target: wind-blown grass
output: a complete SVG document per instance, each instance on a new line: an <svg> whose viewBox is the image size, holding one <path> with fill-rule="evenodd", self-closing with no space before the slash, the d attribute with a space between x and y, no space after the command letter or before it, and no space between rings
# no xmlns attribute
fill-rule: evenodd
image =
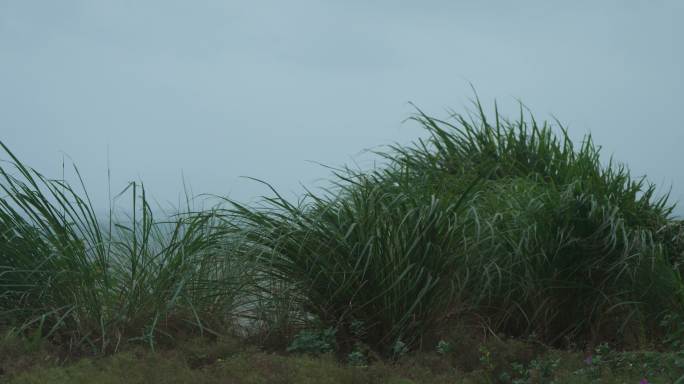
<svg viewBox="0 0 684 384"><path fill-rule="evenodd" d="M341 339L350 337L349 323L361 320L368 330L363 341L387 352L396 341L414 342L446 318L477 318L492 331L518 335L535 333L548 342L616 337L630 332L643 339L664 310L682 312L682 280L673 262L677 249L662 236L671 225L672 206L643 178L633 180L627 168L612 161L602 165L599 150L588 136L577 149L562 126L558 136L551 125L530 120L507 121L496 110L492 125L477 101L478 114L469 118L454 114L452 122L431 118L419 110L415 118L431 135L411 146L394 146L384 154L388 166L365 173L346 169L336 173L335 189L322 194L307 192L298 205L289 203L274 191L276 197L264 199L262 208L255 209L233 202L229 221L246 236L248 251L255 257L264 275L296 287L304 308L326 324L337 328Z"/></svg>
<svg viewBox="0 0 684 384"><path fill-rule="evenodd" d="M393 146L393 152L386 154L394 162L405 166L414 173L433 175L435 186L453 186L465 177L481 175L493 180L519 177L534 178L538 183L558 187L575 184L578 192L593 196L601 202L614 204L629 225L657 227L664 224L672 212L673 205L668 204L668 194L657 198L655 185L647 182L645 177L634 179L626 167L610 159L606 166L601 163L600 148L595 145L590 135L583 139L578 149L571 140L566 129L557 121L559 134L554 133L554 128L546 122L538 123L531 115L528 122L524 117L522 109L518 120L510 121L500 116L495 107L493 122L488 119L478 100L475 104L478 114L468 116L452 113L451 122L428 116L420 110L412 119L422 125L430 135L428 141L420 140L412 147Z"/></svg>
<svg viewBox="0 0 684 384"><path fill-rule="evenodd" d="M456 253L461 252L463 224L458 216L465 200L445 201L434 198L425 200L420 196L388 190L372 176L356 175L352 184L343 186L339 196L319 197L311 193L306 196L311 200L295 206L281 197L267 199L268 207L258 211L236 203L229 220L246 236L245 245L257 260L264 275L297 287L304 308L324 322L338 328L341 335L351 336L350 324L355 321L362 321L369 339L363 340L376 345L390 344L402 339L406 342L413 341L443 314L438 308L444 308L454 297L456 279L441 280L441 277L456 269Z"/></svg>
<svg viewBox="0 0 684 384"><path fill-rule="evenodd" d="M217 227L212 211L180 214L167 221L155 221L144 190L134 183L129 186L133 216L127 221L103 225L95 214L85 188L80 194L64 181L48 179L19 161L5 145L0 144L11 159L8 167L0 166L0 187L4 195L0 200L0 322L69 344L74 349L85 349L103 352L117 349L120 343L135 340L153 345L159 336L182 329L193 328L201 332L210 330L211 320L221 321L231 307L243 280L238 278L243 267L229 258L225 233Z"/></svg>
<svg viewBox="0 0 684 384"><path fill-rule="evenodd" d="M681 223L670 217L674 206L644 178L633 178L626 167L613 161L602 162L599 149L588 136L576 147L564 127L541 123L523 114L515 122L500 117L496 108L490 120L478 102L473 116L452 115L447 121L433 118L419 110L413 119L425 128L429 137L408 146L395 145L383 154L388 164L368 171L336 170L331 188L320 193L308 191L294 204L275 192L255 207L226 199L228 206L200 212L185 211L164 222L154 218L143 188L134 183L129 188L132 218L103 225L96 216L84 187L79 191L63 181L49 179L23 164L3 145L11 160L0 171L0 323L84 349L104 352L116 350L122 342L138 341L153 345L181 331L216 332L239 307L252 313L252 326L265 326L269 332L314 320L325 328L333 328L342 352L369 346L382 353L395 355L454 322L472 323L473 319L491 332L516 336L535 335L548 344L595 342L601 340L654 340L657 321L667 314L684 319L684 286L680 272L684 254L684 234Z"/></svg>
<svg viewBox="0 0 684 384"><path fill-rule="evenodd" d="M482 177L486 179L470 204L470 212L479 230L472 236L480 240L479 257L469 258L478 262L468 268L474 278L473 293L486 293L488 299L480 304L495 320L494 327L515 334L534 331L553 342L577 333L612 334L624 332L629 323L635 332L654 328L654 321L665 308L682 311L682 280L673 262L681 251L664 235L672 225L671 213L674 207L667 202L667 195L656 197L656 187L644 178L633 179L626 167L611 160L605 165L601 163L600 150L588 135L577 149L560 123L558 136L547 122L539 124L532 116L526 121L522 112L518 121L504 120L495 109L493 124L486 116L480 104L476 102L477 115L468 117L453 113L451 122L432 118L420 111L413 119L429 130L430 139L410 148L395 147L391 158L402 167L409 169L438 195L445 196L462 187L461 180Z"/></svg>
<svg viewBox="0 0 684 384"><path fill-rule="evenodd" d="M513 335L522 335L534 332L553 344L564 338L574 340L576 336L621 340L625 333L632 332L634 337L643 337L642 332L655 329L656 320L664 309L682 310L681 280L677 271L669 261L663 247L648 229L629 227L617 210L609 205L599 203L593 196L580 194L572 184L560 189L554 188L522 178L499 182L483 191L473 203L472 213L481 224L479 256L471 259L479 262L468 267L482 272L474 275L473 290L486 293L487 299L479 303L481 312L489 317L494 328Z"/></svg>

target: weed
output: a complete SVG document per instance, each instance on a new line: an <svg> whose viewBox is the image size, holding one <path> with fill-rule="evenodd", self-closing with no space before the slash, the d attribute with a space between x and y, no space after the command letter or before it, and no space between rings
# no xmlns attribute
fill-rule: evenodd
<svg viewBox="0 0 684 384"><path fill-rule="evenodd" d="M305 353L313 355L318 355L333 352L336 350L336 330L332 328L328 328L320 331L305 330L298 333L287 349L288 352L301 353Z"/></svg>
<svg viewBox="0 0 684 384"><path fill-rule="evenodd" d="M405 356L408 351L408 347L407 346L404 342L399 339L395 341L395 342L392 346L392 351L391 351L393 359L398 360L404 356Z"/></svg>
<svg viewBox="0 0 684 384"><path fill-rule="evenodd" d="M368 365L368 360L365 354L359 350L354 350L348 354L347 357L348 364L352 366L360 367L364 367Z"/></svg>
<svg viewBox="0 0 684 384"><path fill-rule="evenodd" d="M436 349L437 353L441 355L446 355L452 352L453 348L451 344L448 342L444 340L440 340L437 344Z"/></svg>

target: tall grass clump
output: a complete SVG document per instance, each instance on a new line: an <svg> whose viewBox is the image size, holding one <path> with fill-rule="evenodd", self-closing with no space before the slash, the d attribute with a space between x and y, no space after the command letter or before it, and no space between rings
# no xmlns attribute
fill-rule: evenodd
<svg viewBox="0 0 684 384"><path fill-rule="evenodd" d="M461 218L465 200L445 200L413 193L409 190L397 191L395 184L398 179L388 184L387 175L358 173L347 171L335 192L320 196L310 192L296 205L276 193L276 197L266 198L262 207L254 209L234 202L229 221L246 236L243 244L256 262L260 272L265 278L283 282L293 288L303 309L318 320L337 329L341 344L349 343L353 335L352 324L360 325L367 337L364 341L386 352L389 346L399 341L410 344L438 321L459 290L459 279L456 275L458 256L464 247L462 238L465 224Z"/></svg>
<svg viewBox="0 0 684 384"><path fill-rule="evenodd" d="M656 197L656 186L648 182L645 177L633 178L626 166L615 162L611 159L605 164L601 162L600 147L595 145L590 135L584 137L579 147L574 144L565 128L558 121L556 129L547 122L538 123L531 115L527 121L521 108L519 120L511 121L501 116L495 107L494 118L488 118L478 100L475 104L477 113L466 115L452 113L449 121L428 116L420 110L412 119L425 128L429 135L428 140L419 140L414 146L408 147L393 146L393 151L386 155L394 162L404 165L415 173L433 175L432 188L440 188L458 186L464 178L483 176L492 181L519 177L532 178L541 184L559 187L575 184L577 192L590 195L602 203L614 205L629 225L657 229L667 223L674 207L668 203L667 195Z"/></svg>
<svg viewBox="0 0 684 384"><path fill-rule="evenodd" d="M475 115L453 115L446 121L419 112L412 118L426 129L428 137L408 146L394 145L384 155L386 166L366 172L343 170L335 173L334 187L321 195L308 191L296 205L277 195L263 199L261 207L253 208L234 202L229 214L231 223L245 236L244 250L256 260L262 276L293 287L304 311L338 330L338 340L350 335L349 324L360 321L368 328L364 341L387 353L398 339L409 344L439 327L445 318L476 319L492 331L515 335L535 334L551 344L621 337L629 333L638 339L655 337L650 331L665 311L683 311L682 281L675 261L683 251L666 238L673 236L671 212L673 208L645 178L633 178L625 166L600 159L600 150L588 135L577 148L564 127L537 122L533 117L512 121L501 117L496 109L491 120L477 101Z"/></svg>
<svg viewBox="0 0 684 384"><path fill-rule="evenodd" d="M471 214L480 224L478 256L470 259L476 262L467 268L482 271L474 276L473 287L487 298L476 304L479 313L490 320L490 326L507 334L520 335L535 333L550 343L581 338L620 340L627 334L641 339L656 328L656 321L664 310L682 311L682 287L679 273L667 256L667 250L650 229L630 227L616 208L578 190L575 183L560 188L548 186L526 178L502 180L482 190L473 203Z"/></svg>
<svg viewBox="0 0 684 384"><path fill-rule="evenodd" d="M211 326L223 320L233 304L241 284L240 269L245 267L226 256L229 252L224 231L217 226L214 212L187 212L173 216L167 220L155 220L144 189L133 182L129 187L131 208L126 219L118 221L113 216L107 221L97 217L85 188L80 192L64 181L49 179L22 163L4 144L0 144L11 160L0 167L0 317L0 323L37 336L49 338L78 351L107 352L117 349L123 342L138 341L154 346L159 339L166 339L181 331L211 331Z"/></svg>
<svg viewBox="0 0 684 384"><path fill-rule="evenodd" d="M518 120L511 121L500 116L496 107L492 119L488 118L477 100L475 115L452 114L450 121L429 117L421 111L413 118L429 132L429 138L411 147L395 147L389 158L404 169L411 169L416 178L442 197L464 188L462 180L484 178L474 199L470 201L470 215L477 225L470 237L478 239L478 257L469 258L476 263L462 266L473 276L471 289L488 299L472 304L483 315L492 320L492 327L510 333L536 332L551 342L582 335L596 337L653 329L655 321L664 310L682 311L682 284L676 261L681 255L681 249L668 238L673 222L671 215L674 206L668 203L667 196L656 197L656 187L644 178L633 178L626 167L613 161L602 162L599 149L587 135L576 148L562 124L556 128L545 122L539 123L532 117L526 120L522 110Z"/></svg>
<svg viewBox="0 0 684 384"><path fill-rule="evenodd" d="M183 332L215 333L239 308L254 319L243 324L291 337L298 326L314 322L346 353L372 350L396 357L417 346L426 335L442 332L451 322L476 323L494 333L515 336L535 335L550 344L629 340L652 341L660 336L654 331L661 318L684 318L684 286L681 275L684 258L684 232L681 222L672 218L673 206L644 178L633 178L626 166L603 158L589 135L576 146L563 126L540 122L522 112L518 120L503 119L496 108L490 119L477 100L475 113L438 120L418 110L413 120L426 129L427 137L407 146L395 145L382 154L387 163L368 172L344 168L335 172L331 187L319 193L308 191L295 203L273 191L254 207L227 199L227 207L196 211L189 209L162 221L155 218L144 189L134 182L122 194L130 197L129 215L120 220L112 213L105 224L95 214L81 178L79 190L64 181L49 179L25 165L0 143L11 161L0 164L0 324L70 345L72 349L109 352L126 342L143 342L152 346Z"/></svg>

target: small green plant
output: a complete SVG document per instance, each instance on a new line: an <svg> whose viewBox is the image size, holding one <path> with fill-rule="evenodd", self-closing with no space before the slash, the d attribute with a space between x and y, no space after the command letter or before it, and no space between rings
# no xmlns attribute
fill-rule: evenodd
<svg viewBox="0 0 684 384"><path fill-rule="evenodd" d="M362 339L366 334L366 329L365 324L363 321L359 320L352 320L350 324L350 331L353 336L358 339Z"/></svg>
<svg viewBox="0 0 684 384"><path fill-rule="evenodd" d="M500 377L501 381L505 382L509 382L513 384L524 384L539 383L552 384L556 382L553 379L555 371L560 363L560 359L533 359L528 366L517 362L511 363L511 367L513 371L513 375L504 372Z"/></svg>
<svg viewBox="0 0 684 384"><path fill-rule="evenodd" d="M365 338L367 330L364 322L360 320L352 320L349 325L349 330L352 336L355 340L353 349L347 356L347 361L350 366L360 367L364 367L368 366L367 352L369 351L369 347L362 340Z"/></svg>
<svg viewBox="0 0 684 384"><path fill-rule="evenodd" d="M515 379L512 379L511 375L507 372L505 371L501 372L501 373L498 378L499 382L507 383L511 383L516 384L516 383Z"/></svg>
<svg viewBox="0 0 684 384"><path fill-rule="evenodd" d="M359 350L355 350L353 351L347 355L348 364L352 366L361 367L365 367L369 364L367 358L364 353Z"/></svg>
<svg viewBox="0 0 684 384"><path fill-rule="evenodd" d="M593 380L600 380L602 373L605 369L614 370L627 365L626 356L615 351L606 343L601 343L594 349L594 353L584 358L583 363L586 366L574 372L579 375L586 375ZM628 367L632 367L631 362Z"/></svg>
<svg viewBox="0 0 684 384"><path fill-rule="evenodd" d="M336 350L336 329L332 328L328 328L320 331L303 330L296 335L291 343L287 348L287 352L298 353L302 353L314 355L318 355L332 352Z"/></svg>
<svg viewBox="0 0 684 384"><path fill-rule="evenodd" d="M487 382L492 383L496 382L497 378L494 371L495 367L492 354L490 350L484 345L480 345L478 349L480 356L479 361L481 365L483 372L487 379ZM498 380L503 380L506 375L505 374L503 378L499 376Z"/></svg>
<svg viewBox="0 0 684 384"><path fill-rule="evenodd" d="M511 365L513 372L514 379L510 379L510 375L506 374L509 378L508 382L509 380L513 384L527 384L529 377L529 369L526 368L525 365L514 361ZM502 381L508 381L506 380L502 377Z"/></svg>
<svg viewBox="0 0 684 384"><path fill-rule="evenodd" d="M392 349L392 357L396 360L400 359L402 357L408 352L408 348L406 344L402 341L399 339L393 344Z"/></svg>
<svg viewBox="0 0 684 384"><path fill-rule="evenodd" d="M450 353L453 349L452 344L444 340L440 340L437 344L436 349L437 353L441 355L445 355Z"/></svg>
<svg viewBox="0 0 684 384"><path fill-rule="evenodd" d="M481 365L484 370L491 371L494 369L494 365L491 352L486 346L482 345L478 348L478 349L480 353L480 357L479 360Z"/></svg>
<svg viewBox="0 0 684 384"><path fill-rule="evenodd" d="M547 383L553 383L552 379L555 371L558 367L560 363L560 359L541 359L539 360L535 359L530 362L530 369L535 370L537 374L541 380Z"/></svg>
<svg viewBox="0 0 684 384"><path fill-rule="evenodd" d="M665 315L658 325L666 332L666 336L664 340L664 343L674 350L680 350L684 349L684 320L680 314L676 313L672 313Z"/></svg>

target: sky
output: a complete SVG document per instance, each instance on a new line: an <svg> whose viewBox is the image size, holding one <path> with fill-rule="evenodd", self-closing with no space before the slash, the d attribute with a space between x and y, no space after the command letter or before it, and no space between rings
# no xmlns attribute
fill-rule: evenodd
<svg viewBox="0 0 684 384"><path fill-rule="evenodd" d="M296 196L305 188L325 186L331 170L321 165L371 167L376 158L368 152L393 143L407 144L425 134L415 123L404 120L415 112L411 102L435 117L446 117L450 110L465 112L476 89L484 105L492 107L495 99L504 113L515 117L519 99L540 119L558 118L577 140L590 132L606 156L627 164L635 176L646 175L664 193L671 189L672 201L684 201L684 151L684 125L679 115L684 107L684 0L564 1L391 1L387 0L307 1L294 0L212 1L0 0L0 139L26 163L50 177L62 177L62 159L77 164L98 210L107 206L109 189L116 194L130 181L143 181L147 190L161 206L176 205L187 184L193 194L214 194L249 203L268 190L245 175L269 182L286 196Z"/></svg>

